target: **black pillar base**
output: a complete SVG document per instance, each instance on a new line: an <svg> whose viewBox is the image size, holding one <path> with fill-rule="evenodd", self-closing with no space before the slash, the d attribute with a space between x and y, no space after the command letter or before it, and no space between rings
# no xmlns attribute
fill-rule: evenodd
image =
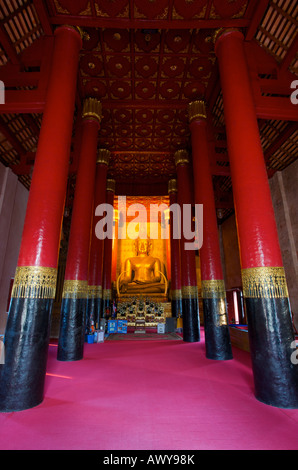
<svg viewBox="0 0 298 470"><path fill-rule="evenodd" d="M62 301L61 310L60 331L58 345L57 359L61 361L75 361L83 359L85 328L86 308L87 298L82 299L74 298L63 298Z"/></svg>
<svg viewBox="0 0 298 470"><path fill-rule="evenodd" d="M227 318L225 304L225 299L215 298L204 298L203 301L204 325L205 335L205 340L206 358L214 360L229 360L233 358L230 338L229 327L227 323ZM222 307L224 302L224 308Z"/></svg>
<svg viewBox="0 0 298 470"><path fill-rule="evenodd" d="M109 299L103 299L102 304L102 312L101 314L102 318L111 318L112 314L112 309L113 305L111 300Z"/></svg>
<svg viewBox="0 0 298 470"><path fill-rule="evenodd" d="M5 349L5 364L0 365L0 411L5 412L20 411L32 408L38 405L43 401L50 329L50 319L53 301L52 299L34 299L12 298L6 329L4 341Z"/></svg>
<svg viewBox="0 0 298 470"><path fill-rule="evenodd" d="M182 298L183 323L183 340L186 342L200 342L200 324L199 313L198 298Z"/></svg>
<svg viewBox="0 0 298 470"><path fill-rule="evenodd" d="M295 364L296 355L295 354L295 338L291 318L288 298L245 298L247 311L250 348L255 386L255 395L257 399L265 404L281 408L298 408L298 364Z"/></svg>
<svg viewBox="0 0 298 470"><path fill-rule="evenodd" d="M102 299L100 298L89 298L87 299L86 312L86 330L90 332L92 321L94 321L94 325L97 329L99 326L102 309Z"/></svg>
<svg viewBox="0 0 298 470"><path fill-rule="evenodd" d="M180 316L178 315L182 316L182 300L180 299L172 299L171 302L172 317L178 318Z"/></svg>

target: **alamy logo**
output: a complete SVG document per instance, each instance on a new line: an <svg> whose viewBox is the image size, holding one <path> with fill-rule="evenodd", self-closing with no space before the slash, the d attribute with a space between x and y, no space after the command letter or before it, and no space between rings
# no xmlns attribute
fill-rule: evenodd
<svg viewBox="0 0 298 470"><path fill-rule="evenodd" d="M153 240L156 239L170 239L170 212L172 215L173 239L184 239L184 246L185 250L199 250L203 244L203 204L195 204L195 214L193 215L191 204L184 204L181 211L180 205L174 204L168 206L165 204L150 204L149 217L148 216L146 207L142 204L138 203L126 206L126 196L118 196L118 214L119 218L118 231L117 235L119 239L145 239L148 237ZM112 205L105 203L97 206L95 210L95 216L100 218L95 227L95 233L97 238L102 240L106 238L112 239L114 230L113 224L115 211ZM160 232L157 224L161 219ZM127 223L127 218L135 217Z"/></svg>
<svg viewBox="0 0 298 470"><path fill-rule="evenodd" d="M0 80L0 105L3 104L5 104L5 87L4 82Z"/></svg>
<svg viewBox="0 0 298 470"><path fill-rule="evenodd" d="M298 104L298 80L294 80L291 84L291 88L296 90L294 91L293 91L290 97L291 101L291 103L295 105Z"/></svg>

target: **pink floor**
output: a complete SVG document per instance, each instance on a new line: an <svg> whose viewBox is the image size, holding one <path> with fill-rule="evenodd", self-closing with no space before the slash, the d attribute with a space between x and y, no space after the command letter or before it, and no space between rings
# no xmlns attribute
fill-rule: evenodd
<svg viewBox="0 0 298 470"><path fill-rule="evenodd" d="M257 401L254 396L249 354L234 347L234 360L222 362L207 360L205 356L204 342L190 344L179 341L141 341L107 341L103 344L85 344L85 360L70 363L58 362L56 358L57 345L50 346L44 403L33 409L15 413L0 414L0 450L17 450L184 450L298 450L298 410L283 410L267 406Z"/></svg>

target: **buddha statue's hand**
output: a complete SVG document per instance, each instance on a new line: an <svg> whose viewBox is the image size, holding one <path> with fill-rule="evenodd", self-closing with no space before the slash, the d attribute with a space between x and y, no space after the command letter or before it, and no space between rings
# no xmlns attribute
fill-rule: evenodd
<svg viewBox="0 0 298 470"><path fill-rule="evenodd" d="M120 287L121 292L126 292L128 287L128 283L126 281L122 281L124 282L121 282Z"/></svg>

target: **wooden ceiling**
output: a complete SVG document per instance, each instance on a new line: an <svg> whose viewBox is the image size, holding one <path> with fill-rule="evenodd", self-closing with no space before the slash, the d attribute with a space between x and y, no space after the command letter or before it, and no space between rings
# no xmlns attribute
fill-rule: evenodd
<svg viewBox="0 0 298 470"><path fill-rule="evenodd" d="M279 100L290 96L289 82L297 77L297 3L289 0L42 0L3 0L0 5L0 79L9 83L9 90L28 91L38 88L42 77L42 61L38 44L51 35L57 25L66 24L80 26L84 33L83 47L80 56L72 154L75 150L76 120L83 98L91 96L102 101L103 111L98 147L110 149L111 153L109 176L116 178L116 194L139 195L167 195L167 181L175 175L174 152L184 147L191 153L190 135L186 110L189 101L203 98L207 104L210 141L210 154L217 208L221 210L220 217L225 218L233 211L232 190L219 74L212 39L215 30L220 27L239 27L245 35L250 68L257 76L256 96L261 138L269 177L277 170L282 170L297 158L297 120L290 109L289 116ZM43 112L33 106L32 110L17 112L12 108L0 115L0 160L12 168L26 187L30 188L30 180ZM75 165L70 165L70 192L75 189Z"/></svg>

